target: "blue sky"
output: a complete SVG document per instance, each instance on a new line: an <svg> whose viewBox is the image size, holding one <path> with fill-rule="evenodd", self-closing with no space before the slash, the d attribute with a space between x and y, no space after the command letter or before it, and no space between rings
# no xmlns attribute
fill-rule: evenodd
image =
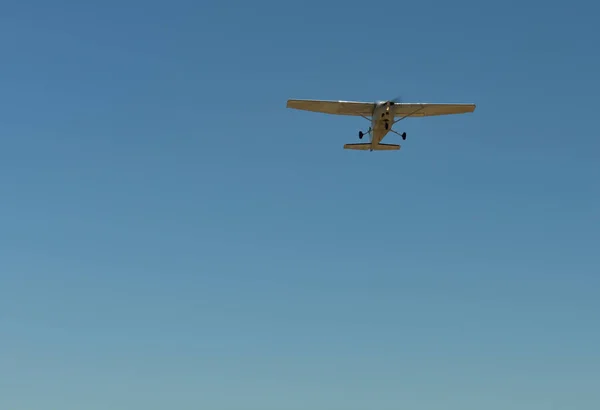
<svg viewBox="0 0 600 410"><path fill-rule="evenodd" d="M97 2L4 2L0 18L0 409L209 409L213 410L362 409L597 409L600 404L600 297L600 196L596 99L599 92L598 7L591 2L550 3L537 1L487 3L471 1L413 3L315 2L146 2L125 0ZM286 98L375 100L400 96L406 101L477 103L477 110L471 115L406 120L396 127L409 135L399 152L367 153L342 150L368 124L360 118L335 117L284 109Z"/></svg>

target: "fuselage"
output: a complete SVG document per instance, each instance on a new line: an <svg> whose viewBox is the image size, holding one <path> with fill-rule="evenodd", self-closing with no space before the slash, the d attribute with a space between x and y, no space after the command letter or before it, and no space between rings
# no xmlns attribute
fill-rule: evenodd
<svg viewBox="0 0 600 410"><path fill-rule="evenodd" d="M380 143L388 133L391 128L394 121L394 104L388 101L383 102L378 102L375 107L373 113L371 123L372 132L371 141L372 147Z"/></svg>

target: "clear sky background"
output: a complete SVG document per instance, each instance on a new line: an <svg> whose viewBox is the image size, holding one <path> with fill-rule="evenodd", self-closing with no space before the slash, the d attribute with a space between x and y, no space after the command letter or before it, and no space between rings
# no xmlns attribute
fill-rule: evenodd
<svg viewBox="0 0 600 410"><path fill-rule="evenodd" d="M598 409L600 405L600 185L598 114L600 54L599 6L591 2L513 2L451 1L408 2L166 1L39 2L3 1L0 21L0 408L8 410L200 409L213 410L411 410ZM369 124L361 118L329 116L285 109L286 98L374 100L399 97L408 102L476 102L475 114L407 120L396 125L409 139L390 135L385 142L402 144L402 151L374 153L343 151Z"/></svg>

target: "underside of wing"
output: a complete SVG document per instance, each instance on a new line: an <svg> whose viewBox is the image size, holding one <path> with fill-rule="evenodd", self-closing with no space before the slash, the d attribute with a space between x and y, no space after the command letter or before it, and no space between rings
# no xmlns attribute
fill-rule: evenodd
<svg viewBox="0 0 600 410"><path fill-rule="evenodd" d="M448 115L470 113L475 110L475 104L459 104L437 103L396 103L394 106L394 113L396 117L402 117L406 116L411 117L420 117L431 116Z"/></svg>
<svg viewBox="0 0 600 410"><path fill-rule="evenodd" d="M337 115L362 116L368 116L372 115L375 104L367 102L341 101L315 100L304 100L292 99L287 101L287 108Z"/></svg>

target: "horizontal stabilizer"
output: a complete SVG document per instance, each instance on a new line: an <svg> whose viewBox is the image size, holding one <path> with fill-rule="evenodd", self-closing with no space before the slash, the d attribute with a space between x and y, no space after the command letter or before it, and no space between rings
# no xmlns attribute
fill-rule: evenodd
<svg viewBox="0 0 600 410"><path fill-rule="evenodd" d="M357 143L353 144L346 144L344 145L344 149L357 150L370 150L371 148L371 143Z"/></svg>
<svg viewBox="0 0 600 410"><path fill-rule="evenodd" d="M373 149L376 150L398 150L400 149L400 145L392 144L380 144L382 143L375 145Z"/></svg>
<svg viewBox="0 0 600 410"><path fill-rule="evenodd" d="M377 150L375 151L384 150L399 150L401 145L391 144L377 144L373 146L369 143L356 143L354 144L345 144L343 149L356 150Z"/></svg>

